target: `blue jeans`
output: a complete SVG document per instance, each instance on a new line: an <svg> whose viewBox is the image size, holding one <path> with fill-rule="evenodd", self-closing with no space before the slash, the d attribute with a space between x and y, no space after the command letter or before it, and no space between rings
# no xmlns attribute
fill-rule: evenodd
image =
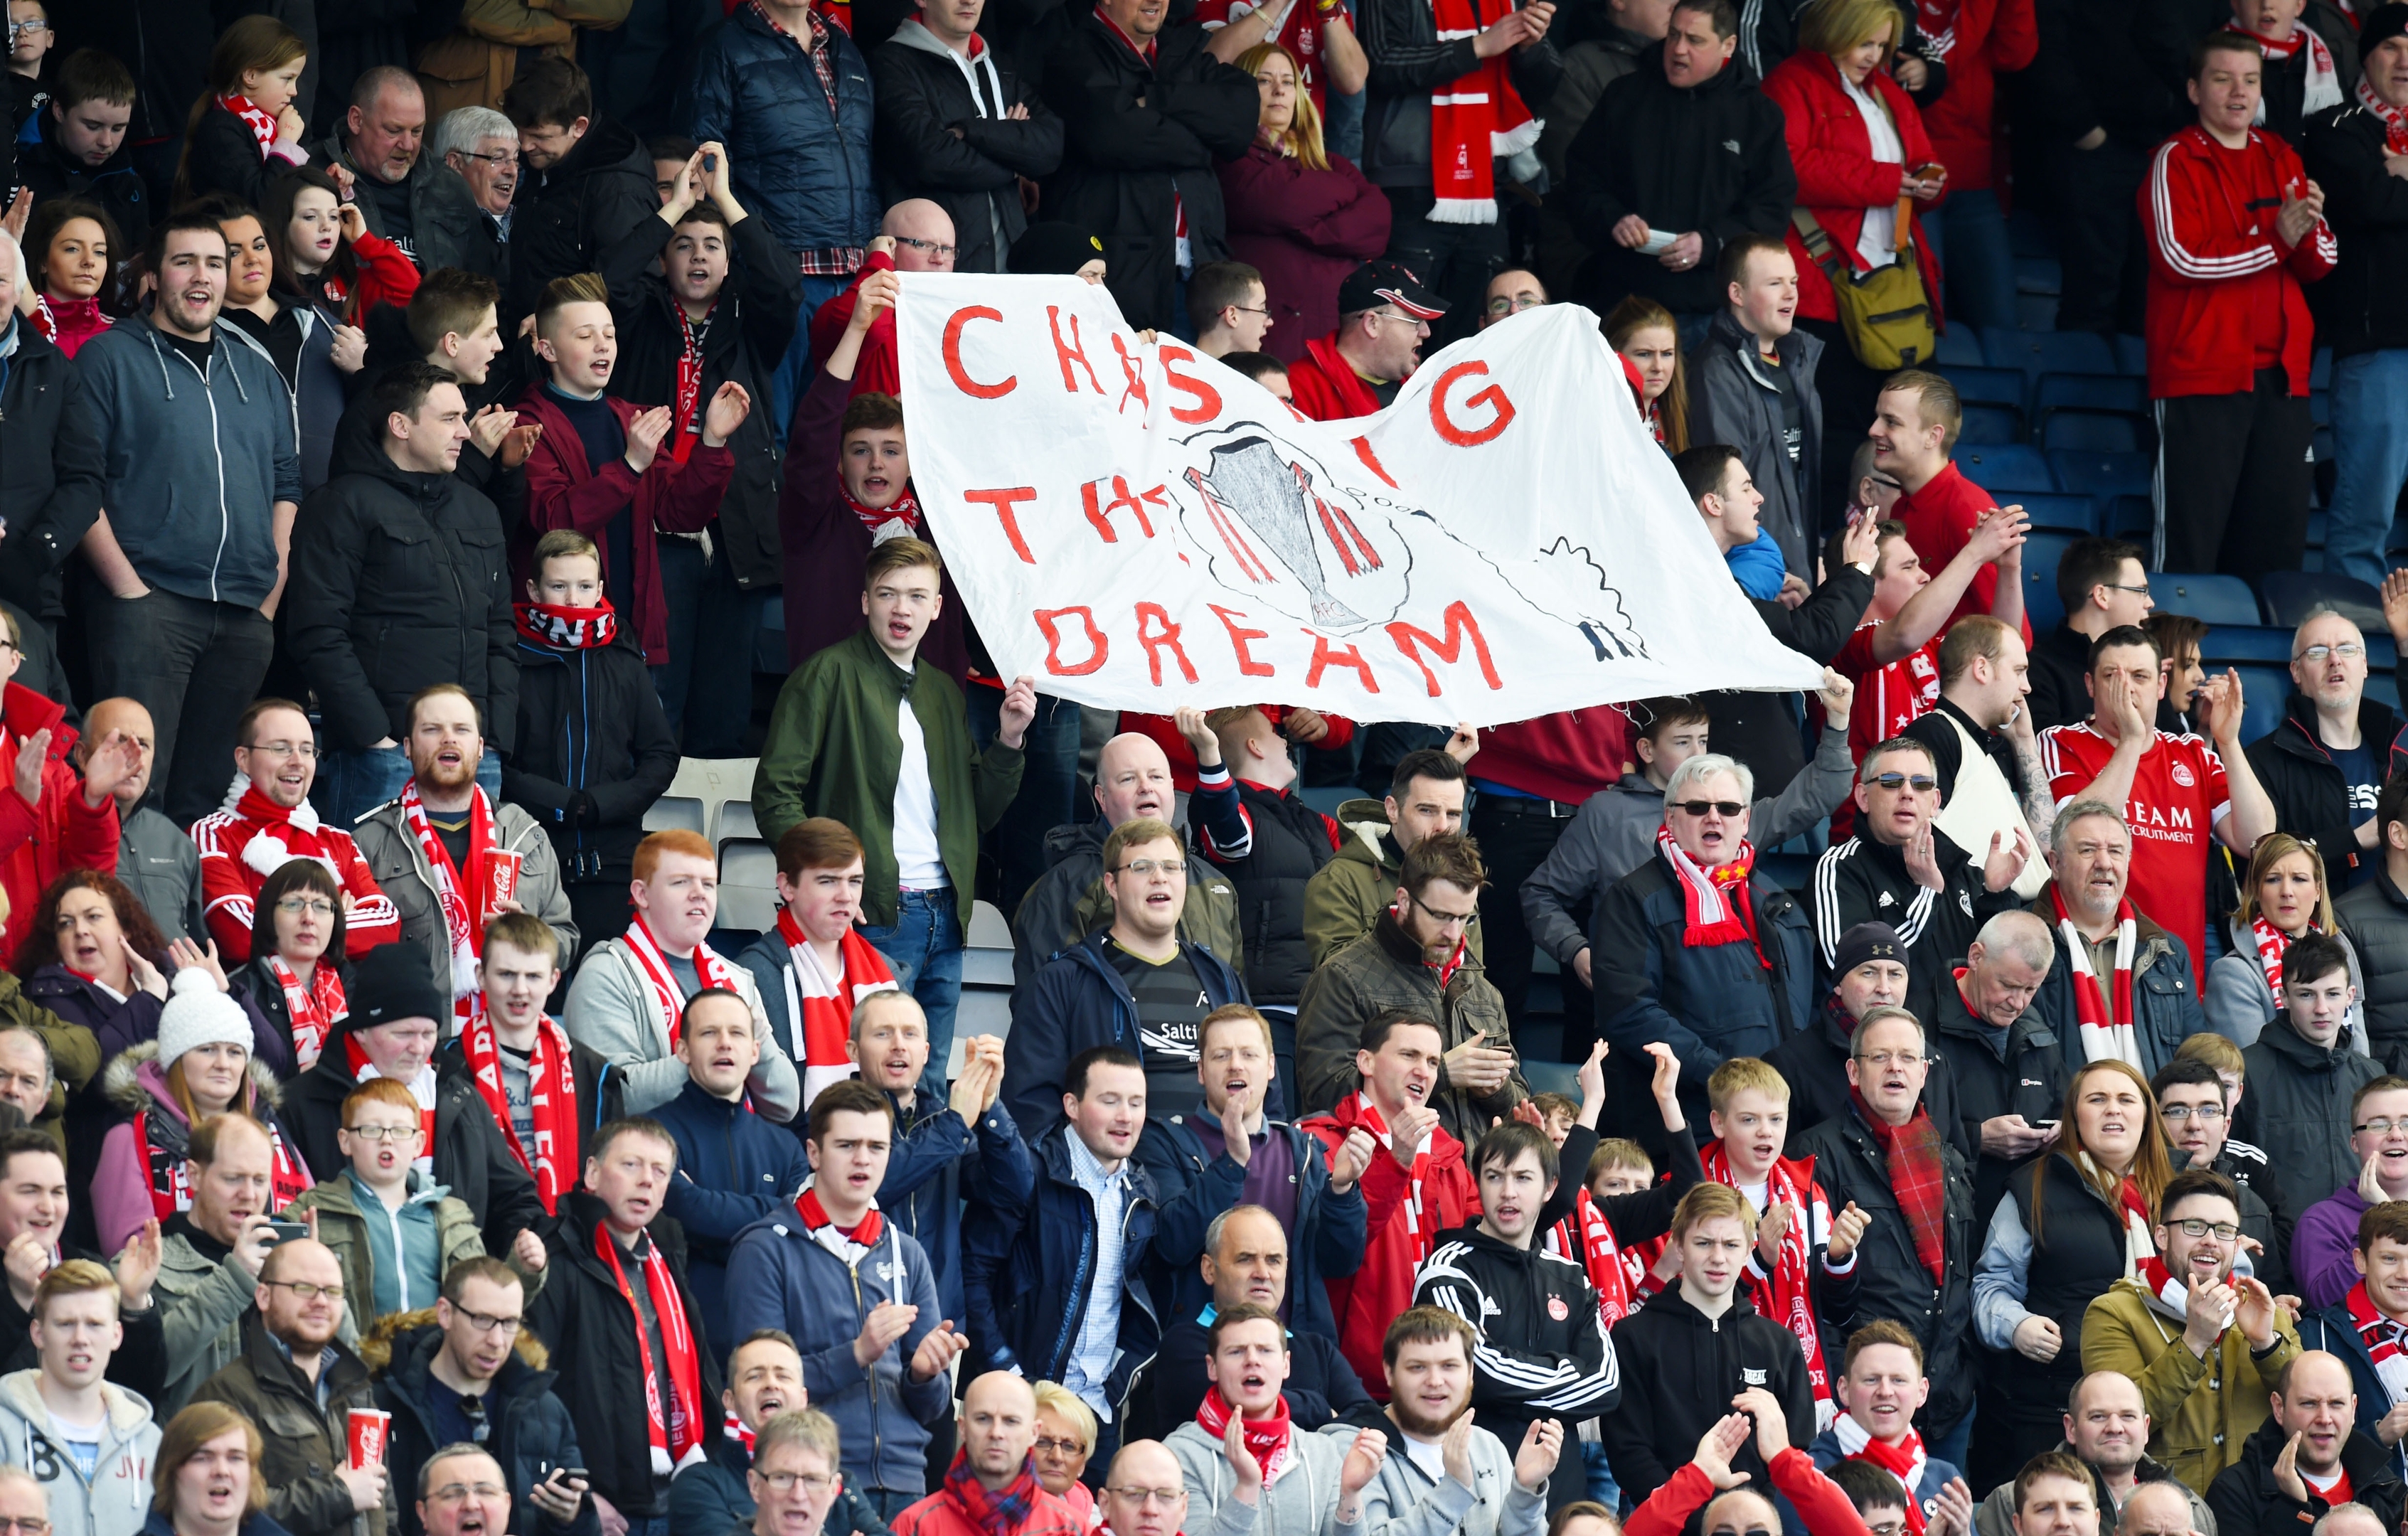
<svg viewBox="0 0 2408 1536"><path fill-rule="evenodd" d="M2330 409L2338 473L2328 520L2325 567L2379 587L2386 574L2386 547L2402 482L2408 480L2408 437L2400 427L2408 415L2408 349L2388 349L2338 358L2332 366Z"/></svg>
<svg viewBox="0 0 2408 1536"><path fill-rule="evenodd" d="M926 1015L930 1055L918 1091L943 1098L963 969L964 937L954 891L948 889L898 892L898 921L893 925L863 926L858 931L887 961L899 986L912 995Z"/></svg>
<svg viewBox="0 0 2408 1536"><path fill-rule="evenodd" d="M859 1491L864 1500L875 1510L881 1519L891 1525L906 1508L924 1497L924 1493L910 1490L891 1490L873 1487L862 1487Z"/></svg>
<svg viewBox="0 0 2408 1536"><path fill-rule="evenodd" d="M762 592L747 592L737 583L725 549L716 547L708 562L698 540L663 536L656 540L667 618L668 664L650 669L672 733L681 737L683 755L705 758L738 757L751 719L753 643L764 604Z"/></svg>
<svg viewBox="0 0 2408 1536"><path fill-rule="evenodd" d="M1359 166L1362 156L1368 91L1348 95L1332 89L1326 94L1327 106L1324 118L1325 149L1328 154L1341 156Z"/></svg>
<svg viewBox="0 0 2408 1536"><path fill-rule="evenodd" d="M1932 1458L1950 1462L1970 1478L1967 1466L1975 1411L1969 1409L1955 1425L1928 1429L1925 1438L1927 1453Z"/></svg>
<svg viewBox="0 0 2408 1536"><path fill-rule="evenodd" d="M365 813L396 797L411 776L411 768L402 747L330 751L321 755L309 799L325 825L348 831ZM477 778L490 800L498 801L500 791L499 756L489 747L480 760Z"/></svg>
<svg viewBox="0 0 2408 1536"><path fill-rule="evenodd" d="M802 300L797 312L796 330L772 380L772 423L779 444L784 444L796 401L807 391L809 373L816 361L810 357L810 324L819 307L852 285L853 276L820 276L805 274L801 279Z"/></svg>
<svg viewBox="0 0 2408 1536"><path fill-rule="evenodd" d="M1925 230L1942 264L1945 316L1952 324L1960 322L1982 327L2014 327L2017 322L2016 277L2005 217L1994 192L1987 188L1952 192L1936 216L1924 219Z"/></svg>
<svg viewBox="0 0 2408 1536"><path fill-rule="evenodd" d="M1014 799L986 839L988 851L1000 868L999 906L1006 912L1015 912L1023 895L1050 866L1043 843L1052 828L1081 819L1074 805L1082 733L1082 711L1076 702L1039 694L1036 716L1024 739L1025 770ZM972 742L982 751L998 731L1002 690L982 685L965 687Z"/></svg>

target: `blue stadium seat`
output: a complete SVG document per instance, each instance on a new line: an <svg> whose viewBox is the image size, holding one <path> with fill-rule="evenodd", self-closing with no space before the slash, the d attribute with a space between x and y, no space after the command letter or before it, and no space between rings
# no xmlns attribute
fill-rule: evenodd
<svg viewBox="0 0 2408 1536"><path fill-rule="evenodd" d="M1757 867L1784 889L1794 894L1803 894L1808 890L1815 860L1806 855L1767 852L1759 854Z"/></svg>
<svg viewBox="0 0 2408 1536"><path fill-rule="evenodd" d="M2064 610L2057 590L2057 567L2066 550L2082 535L2054 532L2036 532L2028 536L2023 548L2023 593L2027 618L2036 635L2054 631L2064 620Z"/></svg>
<svg viewBox="0 0 2408 1536"><path fill-rule="evenodd" d="M2022 412L2014 408L2000 405L1968 403L1963 408L1958 441L1960 445L2000 446L2023 443L2025 439Z"/></svg>
<svg viewBox="0 0 2408 1536"><path fill-rule="evenodd" d="M1942 331L1939 337L1934 361L1943 371L1961 366L1981 366L1985 362L1981 341L1971 326L1959 324Z"/></svg>
<svg viewBox="0 0 2408 1536"><path fill-rule="evenodd" d="M2056 295L2062 294L2062 274L2060 263L2054 257L2017 256L2014 261L2017 291L2023 294Z"/></svg>
<svg viewBox="0 0 2408 1536"><path fill-rule="evenodd" d="M1969 450L1960 446L1956 455L1956 465L1963 474L1992 495L2003 497L2017 492L2049 493L2059 490L2046 459L2038 450L2019 444L2010 445L1979 445Z"/></svg>
<svg viewBox="0 0 2408 1536"><path fill-rule="evenodd" d="M2153 577L2150 583L2157 610L2197 617L2212 625L2258 626L2261 623L2258 599L2246 581L2240 577L2203 573L2162 573Z"/></svg>
<svg viewBox="0 0 2408 1536"><path fill-rule="evenodd" d="M2043 450L2120 453L2139 452L2143 447L2140 423L2129 415L2067 409L2060 409L2042 417L2040 441Z"/></svg>
<svg viewBox="0 0 2408 1536"><path fill-rule="evenodd" d="M2119 373L2145 379L2147 371L2147 364L2145 341L2142 337L2119 333L2113 337L2114 352L2117 361Z"/></svg>
<svg viewBox="0 0 2408 1536"><path fill-rule="evenodd" d="M2152 412L2144 380L2123 375L2049 373L2040 377L2034 397L2036 413L2043 417L2052 411L2064 409L2119 412L2140 418L2149 418Z"/></svg>
<svg viewBox="0 0 2408 1536"><path fill-rule="evenodd" d="M2265 573L2258 581L2270 623L2290 629L2304 620L2309 610L2321 603L2338 610L2368 630L2385 632L2379 592L2372 586L2339 573L2285 571Z"/></svg>
<svg viewBox="0 0 2408 1536"><path fill-rule="evenodd" d="M2127 494L2100 499L2107 510L2101 523L2107 537L2124 539L2141 546L2145 553L2152 545L2155 529L2155 506L2150 495Z"/></svg>
<svg viewBox="0 0 2408 1536"><path fill-rule="evenodd" d="M1989 366L1996 367L2015 367L2035 378L2045 373L2115 374L2118 370L2114 352L2104 337L2093 332L2009 331L1994 327L1984 332L1984 351Z"/></svg>
<svg viewBox="0 0 2408 1536"><path fill-rule="evenodd" d="M2015 368L1962 366L1943 363L1938 369L1958 392L1961 402L1967 405L1981 404L2011 408L2022 413L2029 392L2028 378Z"/></svg>
<svg viewBox="0 0 2408 1536"><path fill-rule="evenodd" d="M2117 452L2064 450L2047 454L2056 475L2057 488L2070 494L2101 496L2132 495L2147 496L2152 494L2155 466L2154 455L2138 452Z"/></svg>
<svg viewBox="0 0 2408 1536"><path fill-rule="evenodd" d="M2095 532L2098 524L2099 506L2092 498L2057 494L2023 493L2014 498L2025 509L2034 530L2047 530L2081 536Z"/></svg>
<svg viewBox="0 0 2408 1536"><path fill-rule="evenodd" d="M2287 666L2292 630L2277 626L2216 624L2212 625L2201 645L2201 658L2211 670L2242 666Z"/></svg>
<svg viewBox="0 0 2408 1536"><path fill-rule="evenodd" d="M2276 729L2283 720L2286 700L2292 686L2286 668L2267 666L2235 668L2243 690L2243 719L2240 738L2243 742L2254 741Z"/></svg>
<svg viewBox="0 0 2408 1536"><path fill-rule="evenodd" d="M2311 391L2329 388L2332 365L2332 353L2329 347L2317 347L2312 354Z"/></svg>

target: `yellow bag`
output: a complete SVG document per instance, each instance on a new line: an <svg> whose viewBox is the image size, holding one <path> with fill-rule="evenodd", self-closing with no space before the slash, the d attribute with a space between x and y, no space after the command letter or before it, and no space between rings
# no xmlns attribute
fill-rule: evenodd
<svg viewBox="0 0 2408 1536"><path fill-rule="evenodd" d="M1858 274L1807 209L1793 207L1792 221L1813 261L1825 271L1833 292L1841 327L1856 358L1867 367L1885 373L1930 362L1936 349L1936 329L1929 300L1925 293L1912 240L1901 237L1893 263ZM1902 232L1910 227L1903 216L1898 225Z"/></svg>

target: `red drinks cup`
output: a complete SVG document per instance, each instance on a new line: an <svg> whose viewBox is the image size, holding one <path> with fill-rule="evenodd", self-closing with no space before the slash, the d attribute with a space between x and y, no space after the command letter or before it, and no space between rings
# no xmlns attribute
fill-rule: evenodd
<svg viewBox="0 0 2408 1536"><path fill-rule="evenodd" d="M517 852L495 849L489 852L485 868L486 886L484 907L488 910L497 910L501 902L514 899L516 887L524 861L524 854Z"/></svg>
<svg viewBox="0 0 2408 1536"><path fill-rule="evenodd" d="M391 1414L381 1410L353 1408L348 1414L348 1452L350 1469L356 1471L383 1462Z"/></svg>

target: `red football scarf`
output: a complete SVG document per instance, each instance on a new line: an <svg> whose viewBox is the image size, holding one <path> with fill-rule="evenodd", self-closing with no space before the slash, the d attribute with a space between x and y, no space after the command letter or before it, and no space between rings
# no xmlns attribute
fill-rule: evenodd
<svg viewBox="0 0 2408 1536"><path fill-rule="evenodd" d="M414 775L406 784L397 801L407 828L414 835L431 871L447 928L454 1005L455 1032L480 1011L481 997L477 973L485 926L513 897L523 855L495 847L493 811L480 786L472 786L469 824L468 879L465 879L426 816Z"/></svg>
<svg viewBox="0 0 2408 1536"><path fill-rule="evenodd" d="M1658 827L1656 843L1684 886L1684 946L1701 947L1746 941L1756 946L1760 965L1769 969L1770 966L1758 942L1748 883L1756 852L1744 839L1734 860L1710 869L1699 867L1682 849L1668 827Z"/></svg>
<svg viewBox="0 0 2408 1536"><path fill-rule="evenodd" d="M631 1313L644 1381L652 1471L664 1477L700 1455L703 1434L697 1351L668 1261L656 1243L650 1243L642 1263L649 1299L663 1342L672 1389L669 1402L662 1403L659 1376L643 1316L625 1274L619 1244L604 1225L597 1225L594 1232L598 1253L610 1270Z"/></svg>
<svg viewBox="0 0 2408 1536"><path fill-rule="evenodd" d="M796 1021L797 1056L802 1069L805 1110L826 1084L855 1075L857 1069L848 1054L853 1012L862 997L898 986L885 957L850 926L838 940L840 976L826 976L802 928L787 908L779 909L776 930L790 952L785 975L789 1017Z"/></svg>
<svg viewBox="0 0 2408 1536"><path fill-rule="evenodd" d="M1573 1213L1558 1222L1546 1235L1547 1251L1582 1265L1598 1297L1600 1314L1609 1328L1631 1310L1629 1279L1614 1232L1587 1189L1578 1193Z"/></svg>
<svg viewBox="0 0 2408 1536"><path fill-rule="evenodd" d="M1895 1199L1913 1234L1917 1256L1937 1285L1942 1283L1945 1259L1945 1184L1941 1136L1920 1102L1906 1127L1893 1127L1869 1107L1854 1086L1849 1092L1857 1114L1884 1153Z"/></svg>
<svg viewBox="0 0 2408 1536"><path fill-rule="evenodd" d="M432 1153L437 1140L436 1102L437 1074L431 1061L420 1068L415 1076L405 1083L421 1107L422 1133L421 1151L414 1161L419 1167L431 1169ZM343 1037L347 1062L356 1082L364 1083L369 1079L388 1075L373 1065L355 1034L347 1032Z"/></svg>
<svg viewBox="0 0 2408 1536"><path fill-rule="evenodd" d="M279 136L276 116L265 111L238 93L220 95L218 102L220 106L242 121L251 131L264 160L269 148L275 144Z"/></svg>
<svg viewBox="0 0 2408 1536"><path fill-rule="evenodd" d="M615 638L618 629L615 612L606 596L594 608L523 603L512 605L517 632L527 641L561 651L607 647Z"/></svg>
<svg viewBox="0 0 2408 1536"><path fill-rule="evenodd" d="M2091 968L2087 941L2069 916L2057 885L2049 886L2050 901L2069 955L2079 1033L2085 1063L2115 1058L2143 1071L2134 1030L2132 964L2137 943L2136 912L2128 898L2119 906L2112 1013L2107 998Z"/></svg>
<svg viewBox="0 0 2408 1536"><path fill-rule="evenodd" d="M2362 75L2356 89L2357 101L2386 125L2385 152L2390 155L2408 154L2408 108L2392 107L2374 92Z"/></svg>
<svg viewBox="0 0 2408 1536"><path fill-rule="evenodd" d="M1811 1295L1813 1236L1829 1232L1830 1218L1828 1201L1813 1179L1813 1160L1777 1159L1767 1172L1767 1205L1786 1204L1792 1212L1781 1242L1777 1265L1770 1276L1760 1272L1760 1261L1753 1250L1743 1280L1756 1312L1790 1329L1797 1336L1807 1366L1819 1419L1833 1400ZM1702 1149L1701 1159L1707 1179L1737 1187L1725 1145L1717 1140Z"/></svg>
<svg viewBox="0 0 2408 1536"><path fill-rule="evenodd" d="M1914 1536L1922 1536L1927 1525L1918 1491L1929 1460L1918 1433L1910 1428L1902 1444L1894 1445L1876 1440L1851 1417L1843 1415L1835 1421L1833 1428L1842 1457L1883 1468L1897 1477L1906 1491L1906 1529Z"/></svg>
<svg viewBox="0 0 2408 1536"><path fill-rule="evenodd" d="M1431 165L1435 203L1426 217L1435 223L1489 225L1498 220L1493 161L1533 147L1544 123L1534 118L1512 84L1509 53L1478 63L1469 73L1445 84L1431 94ZM1431 0L1437 37L1440 44L1472 36L1513 7L1510 2L1490 5L1485 17L1479 0Z"/></svg>
<svg viewBox="0 0 2408 1536"><path fill-rule="evenodd" d="M1434 1131L1415 1150L1408 1179L1408 1195L1402 1210L1408 1234L1415 1239L1417 1248L1426 1256L1434 1233L1424 1229L1421 1224L1427 1210L1424 1193L1431 1168L1431 1148ZM1384 1149L1392 1135L1368 1091L1358 1090L1356 1124L1369 1131Z"/></svg>
<svg viewBox="0 0 2408 1536"><path fill-rule="evenodd" d="M2343 97L2336 63L2330 48L2303 20L2295 23L2288 38L2279 41L2235 24L2233 29L2258 42L2269 65L2286 63L2304 49L2308 58L2301 109L2303 117L2341 104ZM2261 124L2265 122L2266 105L2261 97L2255 121Z"/></svg>
<svg viewBox="0 0 2408 1536"><path fill-rule="evenodd" d="M2368 1350L2376 1374L2385 1387L2391 1407L2408 1398L2408 1328L2386 1316L2372 1304L2362 1276L2353 1286L2344 1300L2362 1344Z"/></svg>
<svg viewBox="0 0 2408 1536"><path fill-rule="evenodd" d="M901 495L884 510L868 508L853 498L838 471L838 493L865 527L870 531L876 543L886 538L908 536L916 537L923 524L923 513L914 490L908 481ZM889 530L889 525L899 521L902 526Z"/></svg>
<svg viewBox="0 0 2408 1536"><path fill-rule="evenodd" d="M324 867L339 886L347 886L346 872L327 852L329 828L323 826L313 806L306 799L292 809L281 806L261 792L255 783L244 779L242 792L228 810L236 821L256 828L243 845L240 863L265 879L294 858L309 858ZM294 846L294 833L308 839L317 851Z"/></svg>
<svg viewBox="0 0 2408 1536"><path fill-rule="evenodd" d="M664 1027L668 1049L673 1052L681 1041L684 999L665 955L643 918L638 914L623 938L652 994ZM735 980L738 969L710 950L706 943L696 941L692 958L701 987L742 992Z"/></svg>
<svg viewBox="0 0 2408 1536"><path fill-rule="evenodd" d="M836 1255L851 1268L856 1267L875 1247L882 1234L883 1219L874 1201L859 1223L849 1228L837 1227L818 1198L814 1184L808 1181L796 1200L796 1212L813 1241Z"/></svg>
<svg viewBox="0 0 2408 1536"><path fill-rule="evenodd" d="M681 332L681 352L677 366L675 392L675 423L671 447L673 460L681 465L686 462L702 431L702 421L696 410L700 404L703 366L701 337L707 331L717 303L715 296L699 331L688 317L681 303L675 306Z"/></svg>
<svg viewBox="0 0 2408 1536"><path fill-rule="evenodd" d="M558 1200L577 1182L578 1112L571 1043L562 1026L546 1016L538 1021L534 1049L527 1058L534 1147L523 1146L516 1131L502 1078L497 1038L489 1014L480 1008L468 1022L461 1037L465 1056L480 1097L521 1166L531 1174L547 1214L556 1214Z"/></svg>
<svg viewBox="0 0 2408 1536"><path fill-rule="evenodd" d="M2276 1007L2283 1008L2283 957L2291 940L2259 915L2252 917L2251 931L2260 967ZM2320 932L2312 923L2306 932Z"/></svg>
<svg viewBox="0 0 2408 1536"><path fill-rule="evenodd" d="M306 1070L316 1064L335 1026L348 1016L347 999L341 981L332 961L322 958L315 965L309 983L302 983L296 972L279 955L271 953L265 957L267 968L279 984L286 1005L297 1070Z"/></svg>
<svg viewBox="0 0 2408 1536"><path fill-rule="evenodd" d="M1291 1463L1293 1424L1284 1396L1275 1399L1276 1410L1272 1417L1263 1420L1245 1420L1242 1432L1245 1444L1260 1470L1266 1488L1273 1485ZM1208 1389L1194 1420L1217 1443L1225 1438L1234 1409L1213 1385Z"/></svg>

